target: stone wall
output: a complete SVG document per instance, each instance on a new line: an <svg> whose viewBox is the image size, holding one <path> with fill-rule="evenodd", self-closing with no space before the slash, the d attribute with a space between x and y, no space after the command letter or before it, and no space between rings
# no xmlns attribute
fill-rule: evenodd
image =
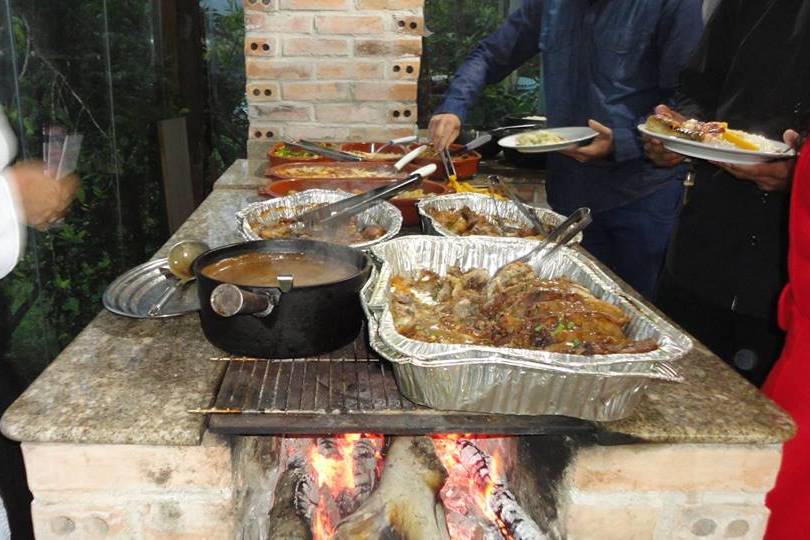
<svg viewBox="0 0 810 540"><path fill-rule="evenodd" d="M423 0L244 0L246 32L245 53L250 127L249 146L267 146L267 142L285 136L318 140L386 140L415 133L417 116L416 98L424 27Z"/></svg>
<svg viewBox="0 0 810 540"><path fill-rule="evenodd" d="M235 460L228 442L208 435L200 447L176 447L45 444L27 444L23 446L30 486L35 498L32 510L37 538L44 539L233 539L255 502L245 499L246 486L262 475L245 456L266 456L268 452L253 444L236 445ZM712 445L638 445L581 448L567 471L558 502L562 528L568 540L658 539L761 539L768 515L763 498L774 482L781 455L780 446Z"/></svg>

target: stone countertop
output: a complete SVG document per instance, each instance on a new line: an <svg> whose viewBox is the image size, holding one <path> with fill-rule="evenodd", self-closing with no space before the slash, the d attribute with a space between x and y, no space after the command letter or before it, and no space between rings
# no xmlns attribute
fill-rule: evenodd
<svg viewBox="0 0 810 540"><path fill-rule="evenodd" d="M125 319L102 311L4 414L0 427L9 438L22 441L115 444L199 445L207 423L205 417L187 411L211 406L225 366L210 359L222 354L205 340L195 315L159 321ZM712 443L777 444L791 437L795 428L787 415L703 347L699 345L676 366L686 381L682 384L652 383L640 405L628 419L600 425L603 430L636 439L664 443ZM227 171L213 192L157 254L163 254L174 242L184 239L202 239L214 247L240 240L233 216L236 211L257 198L254 186L248 186L251 161L239 160Z"/></svg>

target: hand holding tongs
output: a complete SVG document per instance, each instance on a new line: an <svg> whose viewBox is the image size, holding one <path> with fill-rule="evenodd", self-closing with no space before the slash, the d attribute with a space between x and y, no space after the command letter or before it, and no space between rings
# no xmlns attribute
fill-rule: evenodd
<svg viewBox="0 0 810 540"><path fill-rule="evenodd" d="M453 160L448 148L446 148L438 152L445 170L448 179L451 183L457 181L457 175Z"/></svg>
<svg viewBox="0 0 810 540"><path fill-rule="evenodd" d="M490 175L488 178L492 184L500 186L501 189L516 206L523 216L527 218L532 225L535 232L540 235L545 234L546 227L542 223L534 211L519 198L517 194L509 184L496 175Z"/></svg>
<svg viewBox="0 0 810 540"><path fill-rule="evenodd" d="M573 213L562 223L553 229L544 240L526 254L500 267L493 275L493 279L507 266L514 263L528 263L541 253L543 257L548 257L573 238L592 222L591 209L582 207Z"/></svg>
<svg viewBox="0 0 810 540"><path fill-rule="evenodd" d="M311 228L316 225L321 226L356 215L377 201L391 198L404 191L420 183L424 178L436 171L436 164L430 164L413 172L405 179L396 183L373 189L369 191L307 212L301 215L298 220L304 227Z"/></svg>
<svg viewBox="0 0 810 540"><path fill-rule="evenodd" d="M298 141L285 137L284 142L289 145L296 146L310 152L339 161L346 161L357 162L364 161L362 157L357 155L332 149L326 148L314 142L303 140L298 140Z"/></svg>

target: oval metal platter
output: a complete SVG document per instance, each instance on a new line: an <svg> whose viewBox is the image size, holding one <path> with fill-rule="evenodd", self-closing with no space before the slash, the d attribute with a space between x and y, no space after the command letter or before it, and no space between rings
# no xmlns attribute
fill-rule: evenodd
<svg viewBox="0 0 810 540"><path fill-rule="evenodd" d="M103 296L103 304L105 308L113 313L128 317L144 319L149 318L155 319L175 317L199 310L199 303L196 290L196 284L192 282L180 287L157 315L150 316L149 311L157 302L166 290L178 281L168 273L168 263L165 258L151 261L138 266L126 272L114 280L106 290Z"/></svg>

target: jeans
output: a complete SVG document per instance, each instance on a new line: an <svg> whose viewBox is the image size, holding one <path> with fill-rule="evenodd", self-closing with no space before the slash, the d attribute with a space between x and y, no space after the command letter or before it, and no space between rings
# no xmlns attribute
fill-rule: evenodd
<svg viewBox="0 0 810 540"><path fill-rule="evenodd" d="M648 299L654 298L656 286L670 239L682 203L683 187L680 182L671 182L653 193L621 207L594 213L592 222L584 231L583 247L630 285Z"/></svg>

